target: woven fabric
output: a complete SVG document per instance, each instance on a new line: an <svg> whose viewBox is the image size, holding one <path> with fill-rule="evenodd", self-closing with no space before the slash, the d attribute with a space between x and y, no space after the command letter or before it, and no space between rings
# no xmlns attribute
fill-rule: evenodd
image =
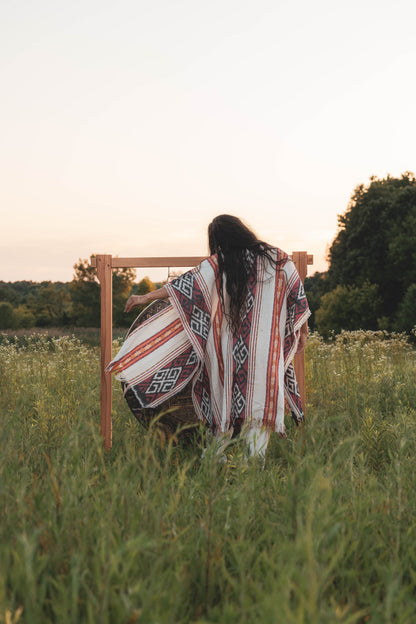
<svg viewBox="0 0 416 624"><path fill-rule="evenodd" d="M264 426L284 435L284 404L286 399L297 423L303 421L303 413L292 361L296 351L301 327L306 321L310 314L302 283L293 263L283 251L274 248L273 253L278 263L277 271L268 261L258 258L254 261L249 277L246 304L241 314L241 327L238 335L233 335L221 305L220 284L217 256L213 256L166 285L171 305L141 325L131 334L107 369L116 375L135 396L141 407L157 407L180 391L192 380L192 398L196 414L216 432L225 432L232 428L239 429L246 423L258 427ZM224 286L223 299L226 311L228 297Z"/></svg>

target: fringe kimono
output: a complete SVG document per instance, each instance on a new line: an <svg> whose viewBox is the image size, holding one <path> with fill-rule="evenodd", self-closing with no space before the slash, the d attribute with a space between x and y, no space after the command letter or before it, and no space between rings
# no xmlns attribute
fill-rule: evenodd
<svg viewBox="0 0 416 624"><path fill-rule="evenodd" d="M277 270L267 259L255 258L249 275L247 300L241 319L241 328L238 335L232 335L221 305L220 280L217 256L213 255L205 260L197 267L176 278L166 285L171 305L146 321L130 334L107 370L116 373L126 389L133 392L140 406L155 408L180 391L192 380L192 399L197 416L217 433L241 428L244 423L257 428L263 427L285 435L284 418L285 398L296 422L300 423L304 418L292 360L296 351L301 327L306 321L310 314L302 283L292 261L279 248L271 250L278 263ZM227 294L224 286L224 305L227 310Z"/></svg>

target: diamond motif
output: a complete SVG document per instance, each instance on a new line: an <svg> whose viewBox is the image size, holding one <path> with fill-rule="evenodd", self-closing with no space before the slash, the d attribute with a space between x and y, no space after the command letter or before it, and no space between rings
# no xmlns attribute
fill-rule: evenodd
<svg viewBox="0 0 416 624"><path fill-rule="evenodd" d="M245 313L248 315L254 304L254 296L251 290L249 290L246 300L246 304Z"/></svg>
<svg viewBox="0 0 416 624"><path fill-rule="evenodd" d="M191 272L187 272L181 276L176 281L175 279L172 283L177 290L184 295L189 298L193 297L192 296L194 285L194 277Z"/></svg>
<svg viewBox="0 0 416 624"><path fill-rule="evenodd" d="M146 390L146 394L150 394L163 393L167 392L174 388L175 384L179 377L183 367L177 367L175 368L162 369L156 372Z"/></svg>
<svg viewBox="0 0 416 624"><path fill-rule="evenodd" d="M202 394L200 405L202 412L203 415L207 422L210 423L212 422L212 409L210 397L208 393L204 387Z"/></svg>
<svg viewBox="0 0 416 624"><path fill-rule="evenodd" d="M198 358L196 352L192 349L188 358L185 365L186 366L195 364L198 360Z"/></svg>
<svg viewBox="0 0 416 624"><path fill-rule="evenodd" d="M210 322L210 317L208 313L194 305L192 311L192 315L190 321L190 327L192 331L193 331L201 337L205 339L207 338L209 332Z"/></svg>
<svg viewBox="0 0 416 624"><path fill-rule="evenodd" d="M234 385L232 400L232 415L234 419L240 416L244 410L246 405L246 401L237 384Z"/></svg>
<svg viewBox="0 0 416 624"><path fill-rule="evenodd" d="M285 384L286 388L289 392L297 397L300 397L298 386L296 379L294 368L292 364L290 364L287 369L285 376Z"/></svg>
<svg viewBox="0 0 416 624"><path fill-rule="evenodd" d="M234 346L233 351L233 358L236 366L237 373L244 364L247 359L249 352L247 347L241 335L239 337Z"/></svg>

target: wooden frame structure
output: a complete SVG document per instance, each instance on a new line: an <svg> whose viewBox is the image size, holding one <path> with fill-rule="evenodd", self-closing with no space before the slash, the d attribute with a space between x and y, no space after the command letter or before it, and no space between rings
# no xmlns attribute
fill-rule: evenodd
<svg viewBox="0 0 416 624"><path fill-rule="evenodd" d="M112 382L111 373L106 373L105 369L112 359L112 268L119 268L191 267L197 266L206 256L170 257L141 257L136 258L128 257L124 258L114 257L109 254L99 254L91 258L91 265L97 269L97 276L101 286L101 434L104 440L104 445L107 450L111 450L112 442ZM305 252L293 252L291 257L303 282L307 275L307 266L313 264L313 256ZM304 353L296 355L294 360L295 368L303 405L305 405L305 390Z"/></svg>

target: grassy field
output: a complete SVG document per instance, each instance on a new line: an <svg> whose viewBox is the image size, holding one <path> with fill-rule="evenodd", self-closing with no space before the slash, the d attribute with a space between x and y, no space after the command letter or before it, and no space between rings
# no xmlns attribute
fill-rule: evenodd
<svg viewBox="0 0 416 624"><path fill-rule="evenodd" d="M129 413L118 385L114 382L113 451L104 453L99 432L99 350L74 338L38 336L13 338L4 336L0 342L1 436L0 477L0 622L36 624L59 623L155 624L192 622L290 624L414 623L416 614L416 352L401 336L356 332L342 335L327 345L317 336L311 336L307 348L308 424L297 433L289 422L287 440L272 437L263 471L255 460L246 463L241 442L227 445L228 463L218 463L215 444L211 441L202 460L200 445L184 449L160 438L156 430L146 434Z"/></svg>

